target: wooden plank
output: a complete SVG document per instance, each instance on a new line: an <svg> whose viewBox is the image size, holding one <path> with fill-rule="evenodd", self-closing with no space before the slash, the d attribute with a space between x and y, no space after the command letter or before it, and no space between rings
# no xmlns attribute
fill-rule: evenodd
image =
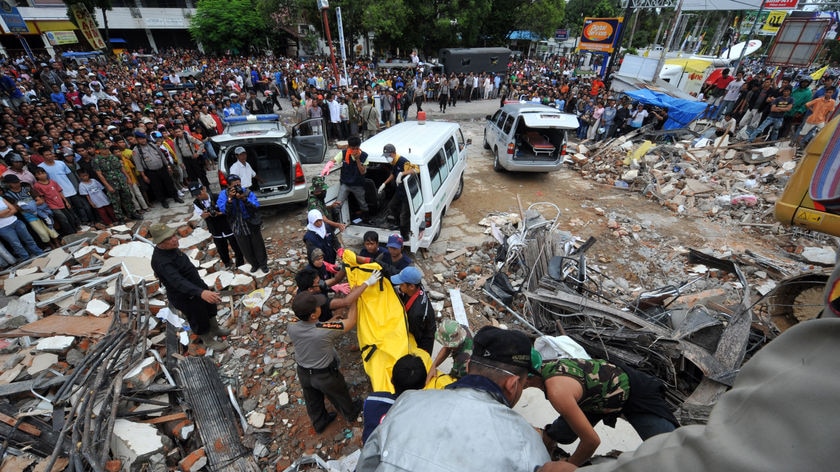
<svg viewBox="0 0 840 472"><path fill-rule="evenodd" d="M41 435L41 431L35 427L29 424L25 423L20 423L17 428L18 430L31 435L37 437ZM14 427L17 422L18 421L14 418L1 412L0 413L0 421L10 426Z"/></svg>
<svg viewBox="0 0 840 472"><path fill-rule="evenodd" d="M450 262L456 259L462 255L465 255L467 252L466 248L462 248L460 249L455 251L451 253L444 256L444 259L449 262Z"/></svg>
<svg viewBox="0 0 840 472"><path fill-rule="evenodd" d="M178 420L187 419L187 415L183 412L178 412L180 413L176 413L159 417L146 420L138 421L141 423L152 424L156 424L165 423L170 421L174 421Z"/></svg>
<svg viewBox="0 0 840 472"><path fill-rule="evenodd" d="M10 338L26 336L39 337L46 337L60 335L93 337L98 338L106 335L112 322L112 316L97 317L93 316L75 316L51 315L22 326L17 329L0 333L0 337Z"/></svg>

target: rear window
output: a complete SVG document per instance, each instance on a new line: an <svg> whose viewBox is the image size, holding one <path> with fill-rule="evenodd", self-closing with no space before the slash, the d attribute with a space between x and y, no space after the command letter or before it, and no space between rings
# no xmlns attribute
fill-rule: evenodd
<svg viewBox="0 0 840 472"><path fill-rule="evenodd" d="M512 115L508 115L505 121L502 129L505 134L509 134L512 128L514 118Z"/></svg>

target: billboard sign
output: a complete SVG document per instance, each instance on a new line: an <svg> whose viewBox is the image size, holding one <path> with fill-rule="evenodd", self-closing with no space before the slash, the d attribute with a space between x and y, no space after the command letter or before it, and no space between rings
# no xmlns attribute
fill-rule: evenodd
<svg viewBox="0 0 840 472"><path fill-rule="evenodd" d="M557 29L555 32L555 40L560 41L565 41L569 39L568 30L566 29Z"/></svg>
<svg viewBox="0 0 840 472"><path fill-rule="evenodd" d="M11 33L22 34L29 33L29 29L18 10L9 0L0 0L0 22L4 31Z"/></svg>
<svg viewBox="0 0 840 472"><path fill-rule="evenodd" d="M577 50L608 52L612 54L623 18L585 18Z"/></svg>
<svg viewBox="0 0 840 472"><path fill-rule="evenodd" d="M90 13L87 9L84 4L76 3L70 6L70 10L76 19L76 23L91 46L96 50L105 49L106 45Z"/></svg>
<svg viewBox="0 0 840 472"><path fill-rule="evenodd" d="M49 43L54 46L59 45L74 44L78 43L78 39L76 35L75 31L49 31L45 33L46 37Z"/></svg>
<svg viewBox="0 0 840 472"><path fill-rule="evenodd" d="M770 9L791 10L796 9L799 0L765 0L763 6L764 9Z"/></svg>

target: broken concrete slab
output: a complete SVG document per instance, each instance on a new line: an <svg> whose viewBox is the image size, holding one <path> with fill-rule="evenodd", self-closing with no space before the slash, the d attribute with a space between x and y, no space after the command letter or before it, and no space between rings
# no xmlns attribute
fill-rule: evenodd
<svg viewBox="0 0 840 472"><path fill-rule="evenodd" d="M148 424L137 423L121 418L115 421L110 441L111 452L113 456L122 458L124 470L134 470L131 465L148 461L152 456L162 451L164 447L156 427Z"/></svg>
<svg viewBox="0 0 840 472"><path fill-rule="evenodd" d="M265 425L266 415L267 414L255 411L248 414L248 424L256 428L261 428Z"/></svg>
<svg viewBox="0 0 840 472"><path fill-rule="evenodd" d="M75 337L62 335L58 336L53 336L40 339L37 344L36 350L40 352L65 353L75 342Z"/></svg>
<svg viewBox="0 0 840 472"><path fill-rule="evenodd" d="M107 254L111 257L137 257L150 259L154 250L153 246L144 242L138 241L133 241L128 243L118 245L112 248Z"/></svg>
<svg viewBox="0 0 840 472"><path fill-rule="evenodd" d="M183 250L191 247L196 246L205 242L212 238L212 234L205 229L200 227L193 230L191 234L185 237L179 238L179 248Z"/></svg>
<svg viewBox="0 0 840 472"><path fill-rule="evenodd" d="M123 275L124 287L129 287L142 281L142 280L149 281L157 280L151 267L151 258L131 256L117 256L105 260L102 267L99 271L100 274L104 274L113 270L113 268L119 266Z"/></svg>
<svg viewBox="0 0 840 472"><path fill-rule="evenodd" d="M29 287L33 281L44 279L48 277L48 274L41 272L37 272L24 275L16 275L15 277L11 277L5 280L3 286L5 295L12 295L24 288Z"/></svg>
<svg viewBox="0 0 840 472"><path fill-rule="evenodd" d="M101 316L107 312L112 307L108 303L100 299L96 298L89 301L86 306L85 311L90 314L97 317Z"/></svg>
<svg viewBox="0 0 840 472"><path fill-rule="evenodd" d="M41 372L50 368L58 362L58 356L53 353L43 353L37 355L33 357L31 365L28 367L27 372L30 375L35 375Z"/></svg>
<svg viewBox="0 0 840 472"><path fill-rule="evenodd" d="M826 266L834 266L836 259L836 253L834 248L824 247L805 247L800 255L809 262Z"/></svg>

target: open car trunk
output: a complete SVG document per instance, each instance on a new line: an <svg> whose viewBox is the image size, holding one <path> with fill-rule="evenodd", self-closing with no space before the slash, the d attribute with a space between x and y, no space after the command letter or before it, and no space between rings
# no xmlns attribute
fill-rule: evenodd
<svg viewBox="0 0 840 472"><path fill-rule="evenodd" d="M258 182L255 178L251 188L259 197L281 195L286 194L293 190L294 184L294 171L291 158L286 148L279 143L268 141L258 141L247 143L236 143L223 148L220 160L223 164L226 176L230 174L230 167L237 161L233 150L240 145L245 148L247 155L247 160L262 182Z"/></svg>
<svg viewBox="0 0 840 472"><path fill-rule="evenodd" d="M514 161L520 160L531 161L555 161L562 158L565 154L566 140L566 129L529 128L521 119L516 129L515 140L515 149L512 157Z"/></svg>

